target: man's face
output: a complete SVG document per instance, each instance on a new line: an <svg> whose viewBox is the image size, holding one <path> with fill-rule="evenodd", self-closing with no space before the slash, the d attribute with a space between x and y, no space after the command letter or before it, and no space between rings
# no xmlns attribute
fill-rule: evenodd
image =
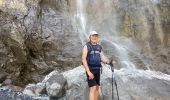
<svg viewBox="0 0 170 100"><path fill-rule="evenodd" d="M91 35L90 37L90 41L94 43L97 43L99 39L99 35L95 34L96 35Z"/></svg>

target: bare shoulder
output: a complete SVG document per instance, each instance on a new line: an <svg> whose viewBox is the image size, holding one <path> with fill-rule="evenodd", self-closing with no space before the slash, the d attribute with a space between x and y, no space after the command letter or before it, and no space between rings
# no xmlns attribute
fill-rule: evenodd
<svg viewBox="0 0 170 100"><path fill-rule="evenodd" d="M83 50L87 50L87 45L84 45L83 48Z"/></svg>
<svg viewBox="0 0 170 100"><path fill-rule="evenodd" d="M82 53L86 55L88 51L86 44L83 48Z"/></svg>

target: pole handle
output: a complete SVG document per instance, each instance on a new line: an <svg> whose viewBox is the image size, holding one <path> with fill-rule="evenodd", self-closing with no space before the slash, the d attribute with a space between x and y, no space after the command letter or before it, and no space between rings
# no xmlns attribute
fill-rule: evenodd
<svg viewBox="0 0 170 100"><path fill-rule="evenodd" d="M110 62L109 63L109 64L111 67L112 72L114 72L114 66L113 62L112 64L113 60L112 58Z"/></svg>

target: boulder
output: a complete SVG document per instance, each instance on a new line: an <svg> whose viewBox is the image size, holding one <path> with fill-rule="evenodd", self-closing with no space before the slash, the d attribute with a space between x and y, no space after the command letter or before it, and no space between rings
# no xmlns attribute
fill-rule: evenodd
<svg viewBox="0 0 170 100"><path fill-rule="evenodd" d="M59 98L65 95L66 88L67 82L65 78L64 79L63 75L58 73L59 74L56 74L52 76L47 80L46 85L46 90L50 98Z"/></svg>

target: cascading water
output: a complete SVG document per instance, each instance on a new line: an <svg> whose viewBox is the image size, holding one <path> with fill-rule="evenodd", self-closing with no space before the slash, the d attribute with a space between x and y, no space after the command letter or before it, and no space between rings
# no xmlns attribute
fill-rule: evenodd
<svg viewBox="0 0 170 100"><path fill-rule="evenodd" d="M88 37L87 33L86 29L87 31L86 26L86 17L85 8L83 4L83 0L77 0L77 4L76 2L77 7L75 17L75 22L74 22L77 27L78 32L81 33L79 37L80 37L82 44L84 44L87 37Z"/></svg>
<svg viewBox="0 0 170 100"><path fill-rule="evenodd" d="M114 33L109 33L108 31L103 28L106 28L101 26L104 26L99 24L97 26L93 26L94 24L93 22L92 24L90 23L94 21L92 20L88 17L93 15L87 15L87 13L86 9L87 9L89 5L88 5L90 1L76 0L76 7L75 22L76 23L78 32L83 46L88 39L88 32L92 30L97 30L99 33L101 37L100 36L101 43L109 43L109 45L110 47L114 47L116 51L116 54L112 54L111 51L114 51L108 47L105 53L104 51L104 53L108 58L111 55L116 55L118 57L121 68L122 67L133 69L135 68L135 65L129 60L129 56L127 51L126 48L122 47L124 46L120 44L119 40L119 36L117 34L115 25L116 23L115 19L116 14L115 12L114 15L111 15L109 16L114 18L114 20L112 22L108 22L105 24L109 24L113 26L109 26L108 30L113 30L109 32L113 32ZM104 8L108 8L106 7L109 6L111 2L106 2L104 6ZM108 13L114 12L112 11L110 12L105 12ZM91 6L97 6L95 4ZM93 28L96 27L98 28ZM100 29L98 29L99 27ZM103 32L102 34L102 30ZM101 32L100 31L101 29Z"/></svg>

